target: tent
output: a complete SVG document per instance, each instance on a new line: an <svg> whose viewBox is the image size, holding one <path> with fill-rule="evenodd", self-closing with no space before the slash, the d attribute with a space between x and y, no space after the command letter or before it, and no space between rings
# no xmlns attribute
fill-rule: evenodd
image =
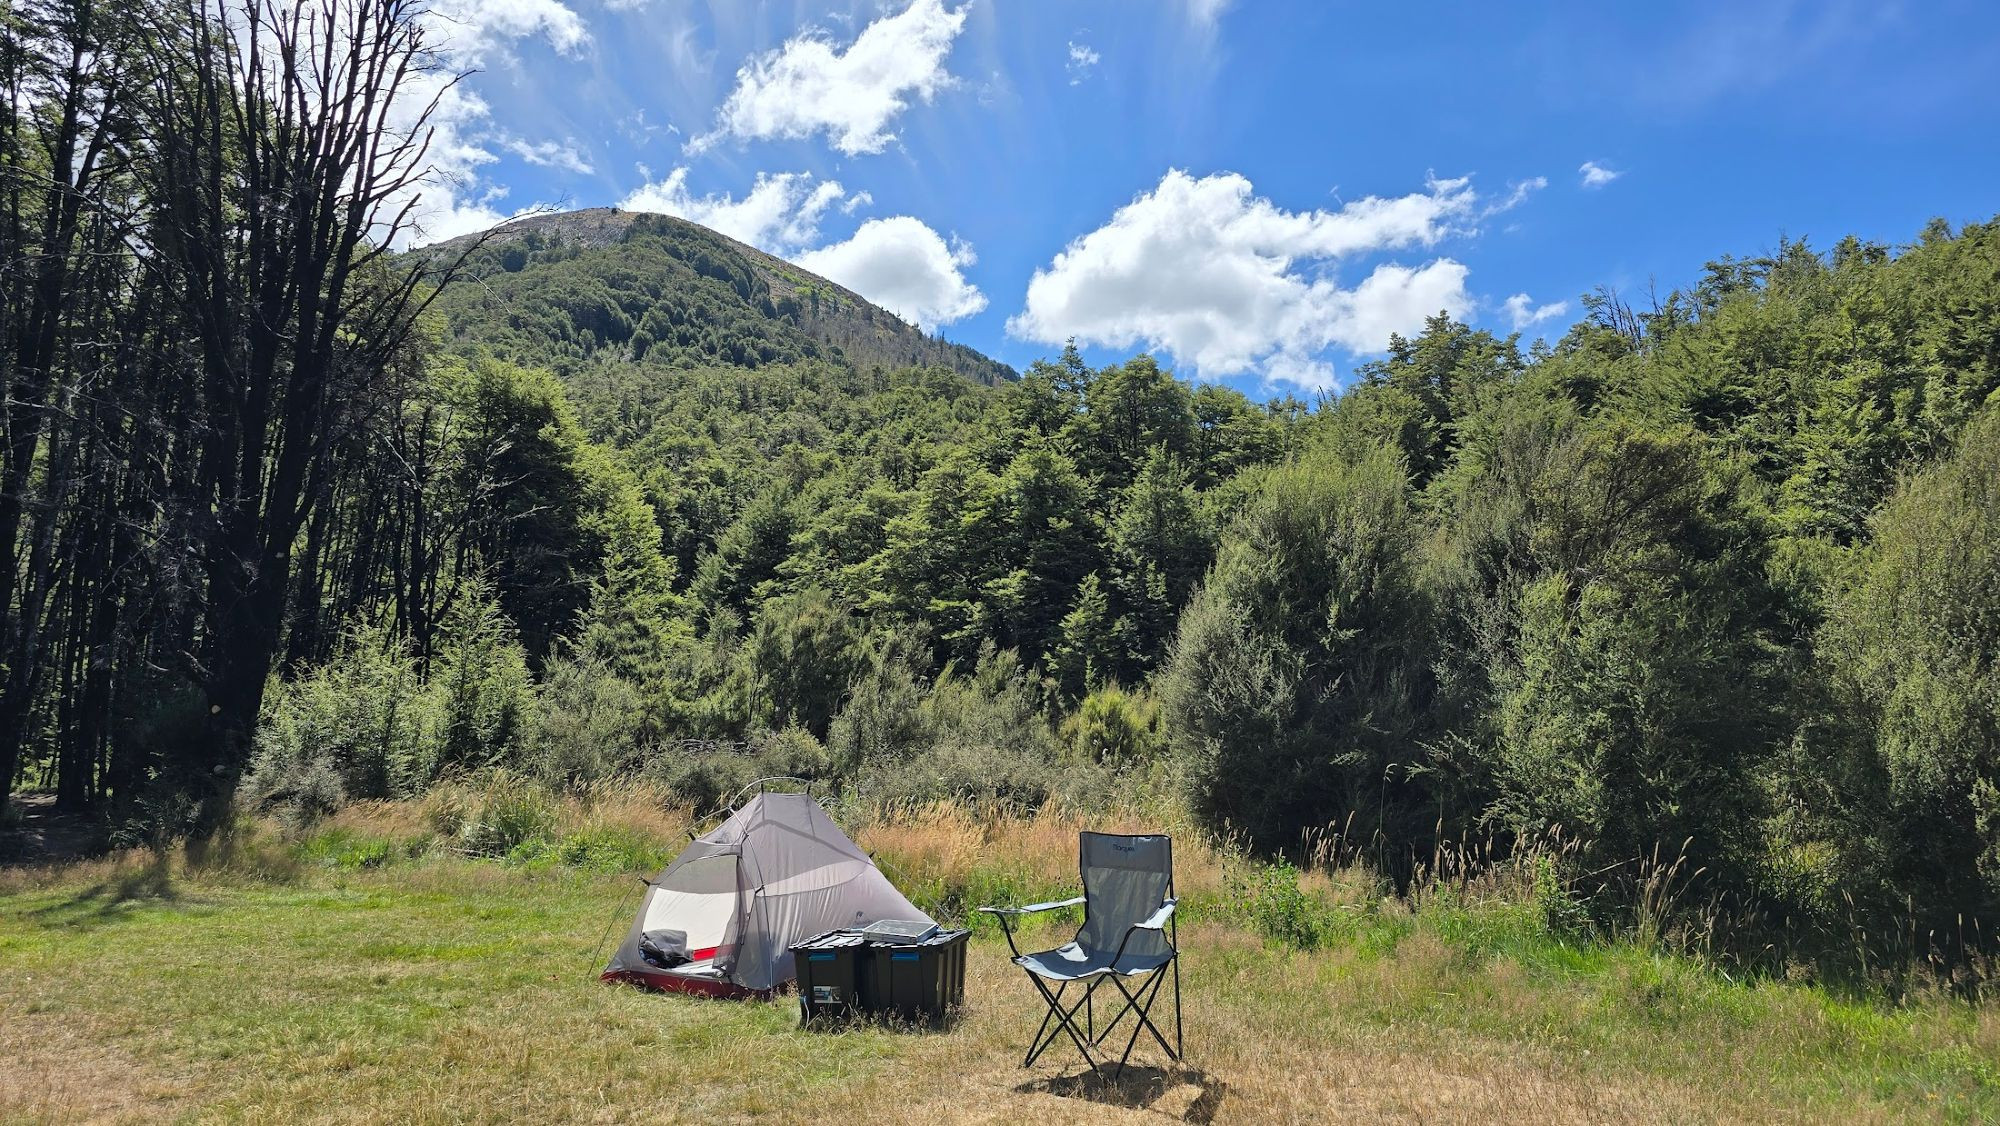
<svg viewBox="0 0 2000 1126"><path fill-rule="evenodd" d="M789 945L822 932L889 919L930 920L891 885L876 865L831 820L810 794L759 792L710 833L695 839L648 887L635 922L601 975L603 980L629 982L667 990L728 997L764 995L795 977Z"/></svg>

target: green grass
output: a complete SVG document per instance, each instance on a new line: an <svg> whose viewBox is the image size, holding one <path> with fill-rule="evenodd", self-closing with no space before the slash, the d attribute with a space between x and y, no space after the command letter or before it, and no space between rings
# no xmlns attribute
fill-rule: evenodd
<svg viewBox="0 0 2000 1126"><path fill-rule="evenodd" d="M544 855L513 862L411 854L411 842L334 831L244 871L101 864L47 876L0 875L0 1118L411 1121L810 1119L849 1116L932 1122L990 1113L996 1121L1077 1118L1138 1105L1230 1121L1308 1121L1339 1108L1361 1117L1541 1120L1770 1118L1984 1121L2000 1118L2000 1025L1993 1008L1933 997L1897 1006L1779 982L1734 982L1693 962L1630 946L1564 942L1532 902L1435 897L1416 906L1254 875L1197 896L1185 930L1190 1071L1143 1071L1122 1086L1077 1085L1073 1056L1054 1051L1034 1073L1013 1066L1039 1012L994 933L975 938L967 1019L945 1035L864 1028L833 1035L797 1030L794 1004L704 1002L597 984L605 931L625 924L640 889L630 874L590 870L629 841L573 867ZM1039 895L1062 892L1018 868L985 876L964 872L956 887Z"/></svg>

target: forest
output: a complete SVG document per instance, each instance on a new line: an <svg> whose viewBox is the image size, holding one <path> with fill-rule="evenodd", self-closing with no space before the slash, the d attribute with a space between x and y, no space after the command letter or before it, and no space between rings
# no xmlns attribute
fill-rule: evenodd
<svg viewBox="0 0 2000 1126"><path fill-rule="evenodd" d="M1436 318L1312 402L1184 381L1151 354L1095 369L1072 347L1010 378L864 359L865 321L828 336L808 278L775 297L763 263L686 223L640 220L601 244L508 231L410 253L412 204L427 176L425 118L450 82L409 2L233 5L34 0L0 10L0 426L0 794L46 790L123 846L211 840L251 813L308 823L353 801L420 795L441 781L501 770L560 791L642 776L705 808L757 776L789 774L883 801L1034 808L1142 800L1177 804L1215 836L1271 857L1344 849L1394 883L1453 847L1493 855L1544 848L1590 912L1632 911L1663 864L1730 920L1736 944L1798 957L1984 964L2000 914L2000 222L1929 225L1901 247L1850 239L1688 264L1690 283L1639 303L1605 289L1549 344Z"/></svg>

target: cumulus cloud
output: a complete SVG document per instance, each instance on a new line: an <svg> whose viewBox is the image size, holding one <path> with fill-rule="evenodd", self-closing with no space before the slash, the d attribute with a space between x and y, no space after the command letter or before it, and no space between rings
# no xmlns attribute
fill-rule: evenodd
<svg viewBox="0 0 2000 1126"><path fill-rule="evenodd" d="M427 124L432 133L427 159L431 166L430 178L412 191L411 228L403 241L421 245L492 227L514 214L501 208L505 187L483 180L480 169L498 159L490 145L506 143L489 133L490 107L465 83L451 80L454 73L491 64L523 39L539 37L563 55L578 55L589 42L582 18L559 0L445 0L431 7L424 16L431 45L441 53L443 65L439 70L411 75L391 112L389 124L394 131L414 129L418 111L435 97L437 104ZM552 161L562 160L555 150L529 146ZM392 212L406 200L391 201Z"/></svg>
<svg viewBox="0 0 2000 1126"><path fill-rule="evenodd" d="M1562 316L1568 309L1567 301L1558 301L1536 306L1526 293L1518 293L1507 298L1502 305L1502 311L1508 318L1514 331L1521 331L1541 322Z"/></svg>
<svg viewBox="0 0 2000 1126"><path fill-rule="evenodd" d="M1068 60L1066 67L1072 86L1080 84L1102 58L1098 52L1086 45L1070 42L1068 46Z"/></svg>
<svg viewBox="0 0 2000 1126"><path fill-rule="evenodd" d="M1587 160L1579 168L1581 186L1585 188L1601 188L1623 175L1622 171L1611 169L1596 161Z"/></svg>
<svg viewBox="0 0 2000 1126"><path fill-rule="evenodd" d="M950 244L930 227L910 215L868 220L847 240L794 256L793 262L846 287L927 331L972 315L987 307L987 299L961 272L977 260L970 246L954 238Z"/></svg>
<svg viewBox="0 0 2000 1126"><path fill-rule="evenodd" d="M559 0L447 0L434 6L429 13L438 45L450 54L457 65L477 67L487 62L492 55L506 51L517 40L538 35L563 54L577 54L590 38L580 15Z"/></svg>
<svg viewBox="0 0 2000 1126"><path fill-rule="evenodd" d="M593 168L581 155L576 141L572 138L565 142L547 141L531 143L519 138L509 138L505 143L505 147L525 161L537 166L561 169L585 175L592 173Z"/></svg>
<svg viewBox="0 0 2000 1126"><path fill-rule="evenodd" d="M687 168L676 168L663 180L648 183L621 199L619 206L628 210L665 213L686 219L777 255L795 252L817 240L819 219L848 193L837 180L815 181L811 173L759 173L750 191L740 201L727 193L696 196L687 188Z"/></svg>
<svg viewBox="0 0 2000 1126"><path fill-rule="evenodd" d="M1007 323L1012 335L1052 345L1071 337L1112 348L1163 348L1207 378L1259 372L1268 378L1320 389L1334 383L1326 351L1375 352L1387 346L1391 333L1412 333L1439 310L1458 316L1472 309L1465 265L1444 256L1417 266L1383 262L1350 289L1332 275L1337 263L1363 254L1434 246L1449 235L1466 232L1497 208L1484 206L1468 179L1430 179L1426 191L1392 198L1366 197L1333 210L1289 212L1254 194L1250 180L1231 172L1199 178L1171 169L1157 187L1120 208L1104 226L1077 238L1030 279L1024 308Z"/></svg>
<svg viewBox="0 0 2000 1126"><path fill-rule="evenodd" d="M690 141L688 151L699 153L721 139L803 139L823 132L837 150L849 156L880 152L896 138L888 127L913 99L927 102L953 82L944 62L966 19L966 9L948 10L940 0L915 0L903 11L868 24L844 51L822 30L810 29L774 50L750 59L738 72L736 86L718 111L715 129Z"/></svg>

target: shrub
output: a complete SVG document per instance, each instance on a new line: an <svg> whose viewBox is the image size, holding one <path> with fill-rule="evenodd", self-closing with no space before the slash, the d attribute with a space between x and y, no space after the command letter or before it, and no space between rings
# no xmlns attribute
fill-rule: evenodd
<svg viewBox="0 0 2000 1126"><path fill-rule="evenodd" d="M1842 803L1855 821L1835 829L1836 843L1912 899L1926 923L1950 927L1960 914L2000 918L2000 611L2000 409L1989 408L1966 430L1954 457L1905 481L1874 519L1874 542L1863 554L1857 576L1837 598L1820 647L1838 698L1855 702L1850 740L1863 759L1858 769L1843 771Z"/></svg>
<svg viewBox="0 0 2000 1126"><path fill-rule="evenodd" d="M1766 638L1776 601L1765 574L1765 529L1743 504L1740 474L1710 457L1700 437L1686 432L1650 432L1619 423L1562 438L1540 463L1526 493L1526 551L1518 562L1523 581L1507 607L1510 622L1490 673L1496 694L1490 764L1499 792L1491 813L1518 837L1535 837L1558 825L1573 839L1591 842L1579 860L1593 868L1690 842L1691 866L1706 866L1741 884L1756 866L1760 790L1753 776L1775 745L1787 695Z"/></svg>
<svg viewBox="0 0 2000 1126"><path fill-rule="evenodd" d="M1061 731L1063 746L1075 760L1122 768L1154 762L1164 748L1158 705L1149 695L1110 684L1089 693L1063 722Z"/></svg>
<svg viewBox="0 0 2000 1126"><path fill-rule="evenodd" d="M528 734L533 730L537 703L536 688L528 670L526 654L516 638L514 627L492 599L468 596L454 609L446 625L447 644L434 663L428 687L436 694L442 730L435 746L436 758L424 765L430 778L447 769L524 766Z"/></svg>
<svg viewBox="0 0 2000 1126"><path fill-rule="evenodd" d="M1245 875L1235 876L1231 891L1253 929L1268 940L1303 950L1313 950L1329 944L1346 928L1336 907L1307 892L1300 884L1300 872L1291 863L1279 862L1254 867Z"/></svg>
<svg viewBox="0 0 2000 1126"><path fill-rule="evenodd" d="M917 804L944 799L1035 809L1055 799L1085 804L1106 793L1103 772L1080 764L1064 765L1044 713L1043 686L1029 675L1013 651L994 652L989 645L970 676L958 676L948 669L922 698L904 729L928 732L928 744L904 746L860 764L855 777L868 795L882 800Z"/></svg>
<svg viewBox="0 0 2000 1126"><path fill-rule="evenodd" d="M759 732L742 744L692 744L664 749L646 762L645 777L658 783L676 799L702 812L718 811L738 793L760 778L797 778L809 781L831 778L831 760L823 747L807 732L795 727L777 732Z"/></svg>
<svg viewBox="0 0 2000 1126"><path fill-rule="evenodd" d="M751 659L758 676L757 685L768 699L773 726L800 726L819 740L825 737L849 685L865 670L867 659L863 635L847 608L836 603L824 592L816 589L770 600L759 609L750 646Z"/></svg>
<svg viewBox="0 0 2000 1126"><path fill-rule="evenodd" d="M828 744L836 769L846 776L867 767L903 760L934 744L937 736L936 721L926 705L929 693L924 675L929 663L927 637L915 632L892 633L876 652L869 671L852 685L843 708L829 729Z"/></svg>
<svg viewBox="0 0 2000 1126"><path fill-rule="evenodd" d="M1431 831L1436 809L1400 769L1420 736L1428 689L1430 618L1414 569L1419 527L1403 471L1394 455L1379 448L1355 464L1321 451L1272 472L1224 538L1217 563L1181 620L1177 641L1157 690L1190 807L1212 831L1240 831L1255 845L1272 850L1295 845L1303 832L1350 815L1362 833L1384 832L1394 841L1414 841Z"/></svg>
<svg viewBox="0 0 2000 1126"><path fill-rule="evenodd" d="M604 659L588 652L553 659L545 668L539 696L540 702L533 739L535 772L551 784L567 790L580 790L593 782L637 769L654 745L640 687L618 676Z"/></svg>
<svg viewBox="0 0 2000 1126"><path fill-rule="evenodd" d="M525 843L552 839L560 813L554 794L528 777L505 771L496 771L486 777L479 787L462 792L456 804L441 804L432 819L433 828L456 837L460 847L477 855L504 857Z"/></svg>

